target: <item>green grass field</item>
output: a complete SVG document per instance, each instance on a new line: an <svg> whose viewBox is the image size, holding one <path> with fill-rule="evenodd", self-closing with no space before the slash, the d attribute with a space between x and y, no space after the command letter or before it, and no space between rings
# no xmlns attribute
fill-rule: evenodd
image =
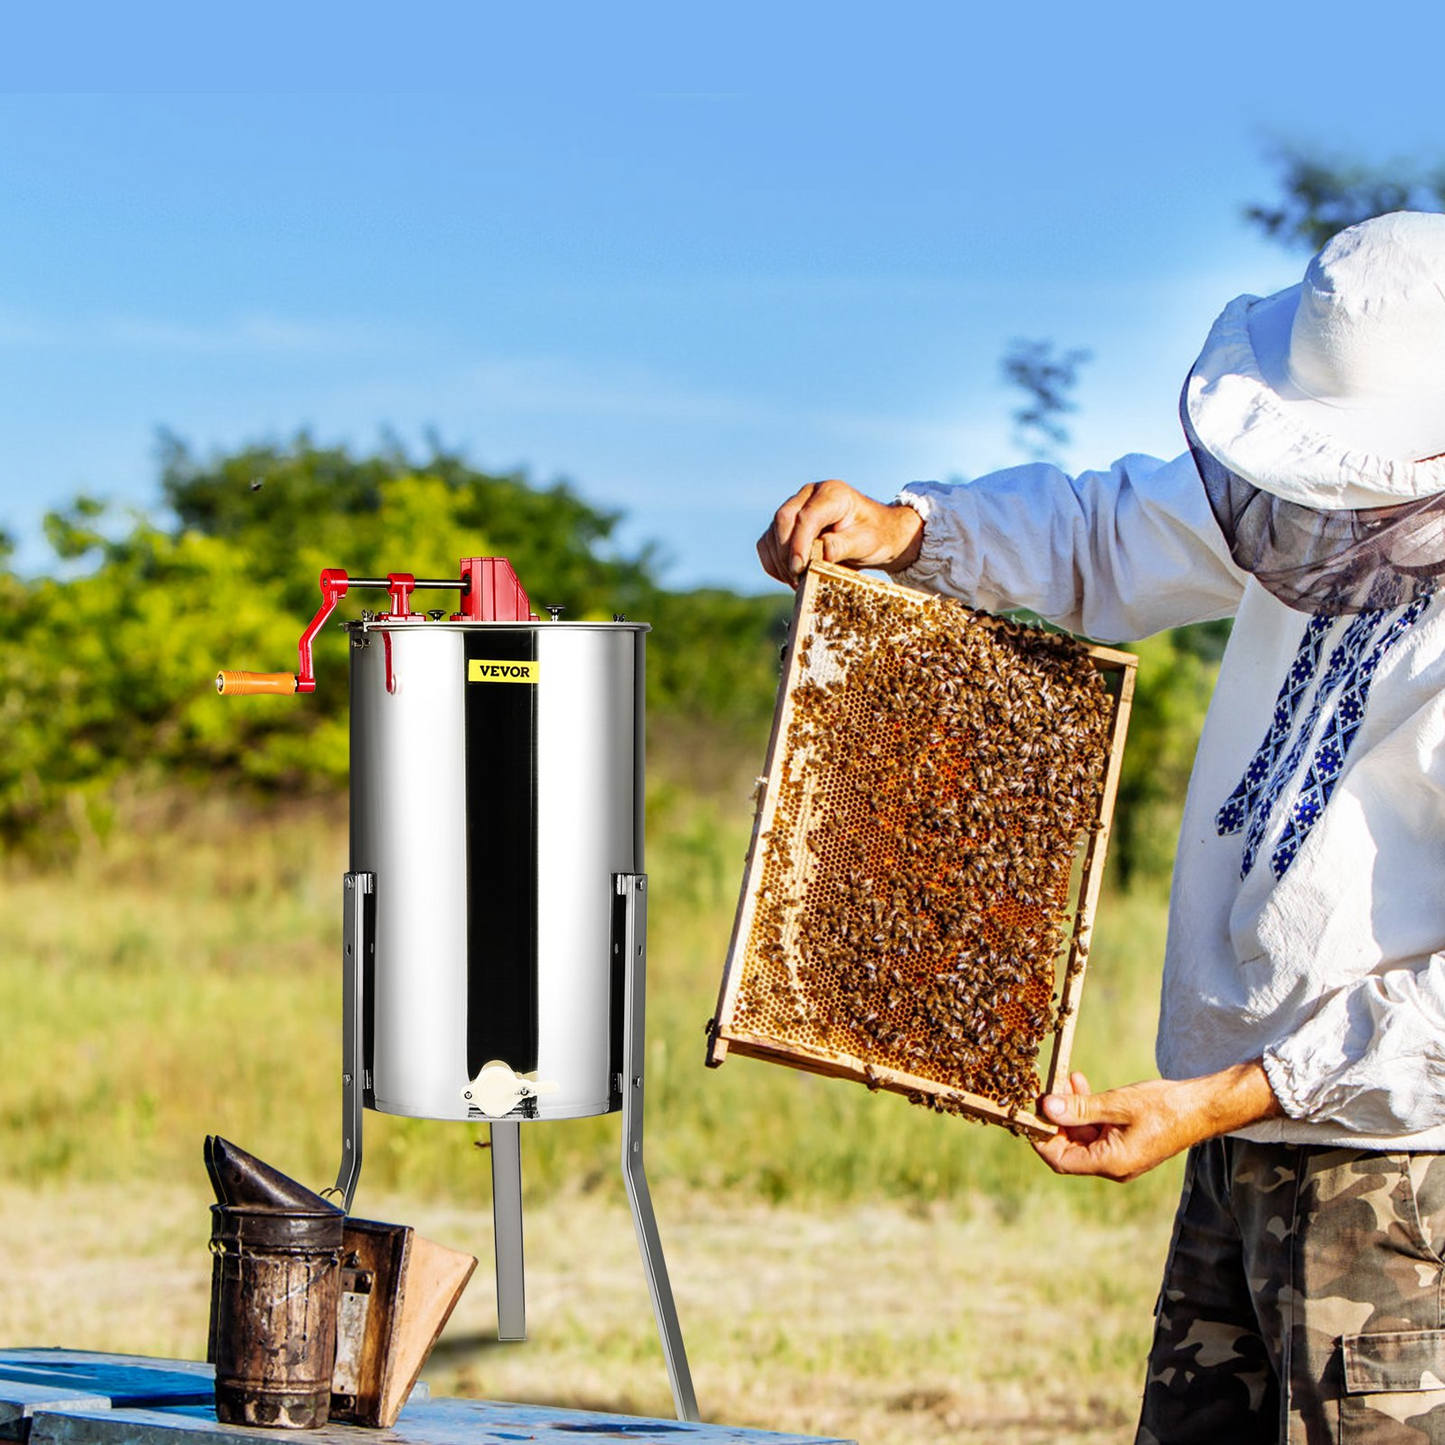
<svg viewBox="0 0 1445 1445"><path fill-rule="evenodd" d="M244 816L226 804L175 811L154 800L132 805L107 841L91 843L68 870L30 873L11 867L0 917L0 1001L9 1058L30 1063L0 1075L0 1177L27 1183L182 1177L197 1166L201 1135L219 1131L308 1180L330 1182L338 1157L340 880L345 866L345 820L334 807L287 808L272 816ZM1130 1191L1047 1177L1024 1142L996 1129L932 1115L898 1098L740 1058L715 1071L703 1068L704 1027L713 1010L747 841L748 805L657 792L650 826L649 1151L656 1180L776 1202L890 1198L1007 1210L1053 1194L1097 1218L1152 1211L1168 1189L1148 1181ZM1148 1074L1163 920L1157 899L1113 896L1104 900L1074 1056L1099 1085ZM476 1128L370 1115L365 1185L473 1196ZM611 1175L617 1122L607 1118L527 1131L528 1186L541 1194Z"/></svg>
<svg viewBox="0 0 1445 1445"><path fill-rule="evenodd" d="M1126 1187L1052 1177L1021 1138L916 1109L902 1099L740 1058L713 1072L701 1063L746 848L750 806L743 796L703 799L659 786L650 800L649 1167L683 1305L694 1312L700 1390L713 1389L713 1418L851 1433L870 1440L1123 1438L1179 1174L1171 1166ZM92 839L63 872L8 865L0 914L0 1004L7 1068L0 1073L0 1209L10 1250L25 1264L26 1214L83 1237L130 1229L191 1283L161 1300L155 1319L97 1315L84 1272L0 1270L0 1337L15 1343L107 1343L111 1349L178 1349L175 1308L206 1288L203 1134L220 1132L318 1188L330 1182L338 1163L340 882L345 860L344 810L332 804L262 809L143 796L123 805L107 840ZM498 1376L481 1342L490 1326L490 1285L483 1273L472 1287L462 1345L438 1356L438 1386L538 1398L666 1410L647 1314L596 1339L582 1307L542 1351ZM367 1115L367 1157L357 1209L394 1218L442 1217L453 1242L488 1248L489 1184L481 1128ZM1074 1055L1097 1087L1148 1075L1165 914L1157 896L1105 896ZM522 1135L529 1221L603 1220L619 1242L600 1249L598 1268L632 1280L631 1236L620 1206L616 1118L533 1127ZM546 1258L543 1264L585 1297L587 1266ZM847 1268L823 1267L841 1249Z"/></svg>

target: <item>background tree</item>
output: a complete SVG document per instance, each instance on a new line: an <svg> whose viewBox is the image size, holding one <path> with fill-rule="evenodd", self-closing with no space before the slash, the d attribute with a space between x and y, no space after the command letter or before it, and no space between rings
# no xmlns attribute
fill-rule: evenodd
<svg viewBox="0 0 1445 1445"><path fill-rule="evenodd" d="M617 513L588 504L566 482L537 487L523 473L486 474L433 438L419 456L388 440L367 454L319 445L305 436L201 458L174 436L162 436L159 467L164 510L117 513L84 496L46 518L46 532L57 562L49 576L19 578L0 537L0 594L7 616L7 645L0 657L0 839L63 846L76 821L103 822L109 791L123 777L287 791L334 790L346 775L345 651L323 638L316 651L319 691L293 707L246 697L218 705L210 681L218 664L274 669L294 666L296 637L317 604L316 577L323 565L374 574L403 566L420 574L451 575L458 557L482 552L510 556L536 603L563 603L572 617L609 619L615 611L652 623L648 683L650 740L661 771L684 785L729 783L757 766L776 687L778 654L790 602L786 594L749 597L711 588L679 592L662 587L653 553L616 545ZM1212 623L1147 639L1122 787L1115 859L1126 881L1163 873L1196 739L1229 626ZM1379 170L1282 149L1279 199L1247 208L1248 222L1284 245L1316 247L1343 226L1401 205L1445 210L1445 171ZM1018 445L1033 458L1054 460L1065 447L1085 350L1020 338L1003 355L1002 375L1023 397L1011 413Z"/></svg>
<svg viewBox="0 0 1445 1445"><path fill-rule="evenodd" d="M1339 231L1366 219L1400 209L1445 211L1445 168L1427 169L1401 162L1380 169L1282 145L1273 154L1279 173L1280 197L1272 203L1255 203L1244 208L1245 219L1268 237L1293 248L1314 252Z"/></svg>
<svg viewBox="0 0 1445 1445"><path fill-rule="evenodd" d="M1092 358L1089 350L1072 349L1059 353L1051 340L1014 339L1002 358L1001 367L1005 380L1023 391L1025 400L1012 413L1015 443L1035 460L1056 461L1071 438L1062 418L1078 409L1072 397L1080 368Z"/></svg>
<svg viewBox="0 0 1445 1445"><path fill-rule="evenodd" d="M162 438L162 489L170 516L113 511L86 496L45 518L46 534L59 565L52 574L25 581L9 571L0 549L0 595L7 604L7 646L0 658L0 715L7 741L0 753L0 838L63 849L80 812L89 826L103 825L110 788L121 777L302 792L336 790L347 772L346 651L326 628L315 645L317 692L292 704L271 698L216 699L212 679L220 665L266 671L295 669L297 637L319 603L317 576L328 565L366 576L404 568L419 575L455 576L462 555L508 555L537 607L558 602L572 619L609 620L618 612L653 625L647 681L653 734L665 751L680 733L713 766L737 753L736 738L766 733L789 598L743 597L709 588L677 593L661 586L648 548L626 553L612 541L618 514L594 507L564 483L538 488L520 474L488 475L440 446L415 459L391 445L363 456L314 444L304 433L285 445L255 446L201 460L173 436ZM337 616L353 616L380 598L346 598Z"/></svg>

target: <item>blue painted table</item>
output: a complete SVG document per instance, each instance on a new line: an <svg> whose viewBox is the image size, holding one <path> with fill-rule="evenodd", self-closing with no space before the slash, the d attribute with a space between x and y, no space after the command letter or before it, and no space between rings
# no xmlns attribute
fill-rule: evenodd
<svg viewBox="0 0 1445 1445"><path fill-rule="evenodd" d="M214 1417L211 1366L198 1363L60 1350L0 1349L0 1438L32 1445L255 1445L292 1441L297 1445L509 1445L513 1442L562 1445L624 1441L640 1445L857 1445L836 1437L816 1437L487 1401L425 1398L418 1389L391 1431L334 1424L315 1431L285 1431L219 1424Z"/></svg>

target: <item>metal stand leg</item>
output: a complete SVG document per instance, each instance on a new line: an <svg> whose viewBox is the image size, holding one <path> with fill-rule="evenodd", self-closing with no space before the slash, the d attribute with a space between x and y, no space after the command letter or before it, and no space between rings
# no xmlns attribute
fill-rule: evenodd
<svg viewBox="0 0 1445 1445"><path fill-rule="evenodd" d="M618 894L625 900L623 937L625 992L623 1026L623 1090L622 1169L678 1417L685 1421L698 1422L700 1417L644 1169L643 1154L643 1095L644 1091L646 879L642 874L614 874Z"/></svg>
<svg viewBox="0 0 1445 1445"><path fill-rule="evenodd" d="M347 873L344 878L343 965L342 1120L343 1151L334 1191L342 1195L344 1210L350 1212L362 1164L364 1103L362 1027L365 960L371 945L368 924L368 899L373 893L374 875L370 873Z"/></svg>
<svg viewBox="0 0 1445 1445"><path fill-rule="evenodd" d="M521 1341L527 1338L525 1296L521 1183L520 1130L518 1122L495 1121L490 1124L498 1326L498 1338L505 1341Z"/></svg>

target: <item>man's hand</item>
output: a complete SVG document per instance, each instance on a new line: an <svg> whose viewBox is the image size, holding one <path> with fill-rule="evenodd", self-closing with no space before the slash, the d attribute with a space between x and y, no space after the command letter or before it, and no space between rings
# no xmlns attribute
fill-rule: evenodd
<svg viewBox="0 0 1445 1445"><path fill-rule="evenodd" d="M900 571L918 558L924 522L911 507L878 503L839 480L829 480L805 486L778 509L773 524L758 541L757 548L765 572L792 587L807 564L813 542L821 537L827 562Z"/></svg>
<svg viewBox="0 0 1445 1445"><path fill-rule="evenodd" d="M1093 1095L1083 1074L1070 1075L1070 1093L1045 1096L1040 1105L1043 1116L1059 1126L1059 1133L1050 1139L1033 1141L1036 1152L1056 1173L1096 1175L1119 1182L1131 1180L1193 1144L1282 1113L1260 1061L1255 1061L1189 1080L1151 1080Z"/></svg>

